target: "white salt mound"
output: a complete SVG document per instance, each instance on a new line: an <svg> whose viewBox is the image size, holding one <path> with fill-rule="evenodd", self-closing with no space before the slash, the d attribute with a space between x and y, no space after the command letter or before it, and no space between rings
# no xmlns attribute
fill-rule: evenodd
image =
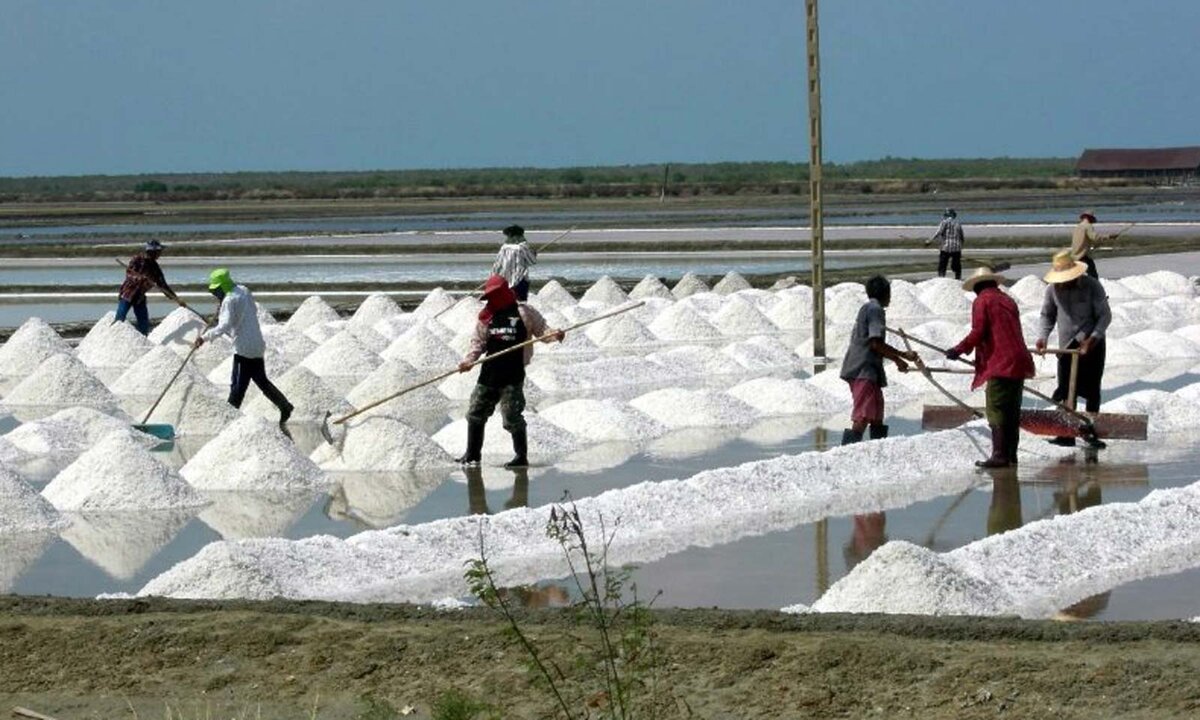
<svg viewBox="0 0 1200 720"><path fill-rule="evenodd" d="M955 315L969 312L971 302L962 289L960 282L949 278L935 278L919 283L919 299L935 315Z"/></svg>
<svg viewBox="0 0 1200 720"><path fill-rule="evenodd" d="M722 332L701 316L698 312L688 305L683 303L677 303L662 312L649 326L650 330L661 339L669 341L691 341L714 340L723 338Z"/></svg>
<svg viewBox="0 0 1200 720"><path fill-rule="evenodd" d="M120 412L118 400L84 364L69 354L60 353L47 359L39 365L4 398L9 406L27 405L46 406L85 406L104 410L113 414Z"/></svg>
<svg viewBox="0 0 1200 720"><path fill-rule="evenodd" d="M712 322L725 336L740 336L771 334L779 332L779 328L751 302L737 296L730 296L712 318Z"/></svg>
<svg viewBox="0 0 1200 720"><path fill-rule="evenodd" d="M1143 275L1131 276L1121 279L1120 283L1138 295L1151 298L1157 298L1172 294L1195 295L1195 287L1188 278L1178 273L1162 270Z"/></svg>
<svg viewBox="0 0 1200 720"><path fill-rule="evenodd" d="M625 313L598 322L573 335L584 335L598 346L610 348L653 345L661 342L657 336L641 323L630 313Z"/></svg>
<svg viewBox="0 0 1200 720"><path fill-rule="evenodd" d="M76 349L76 357L87 366L94 368L128 367L141 356L152 348L153 344L138 332L130 323L112 323L112 313L100 319L80 342Z"/></svg>
<svg viewBox="0 0 1200 720"><path fill-rule="evenodd" d="M349 322L345 320L334 321L314 324L302 330L303 334L318 346L322 344L341 332L346 330Z"/></svg>
<svg viewBox="0 0 1200 720"><path fill-rule="evenodd" d="M393 340L422 322L422 320L410 313L409 314L399 315L383 319L372 326L373 330L386 340Z"/></svg>
<svg viewBox="0 0 1200 720"><path fill-rule="evenodd" d="M161 320L148 336L149 341L154 344L171 346L178 345L186 349L194 340L197 335L205 326L204 321L193 311L180 307L174 310Z"/></svg>
<svg viewBox="0 0 1200 720"><path fill-rule="evenodd" d="M695 294L710 291L709 286L695 274L688 272L680 279L672 289L672 295L677 299L683 299Z"/></svg>
<svg viewBox="0 0 1200 720"><path fill-rule="evenodd" d="M832 323L851 324L855 322L859 311L867 299L858 292L848 292L844 291L837 293L827 293L826 302L826 315Z"/></svg>
<svg viewBox="0 0 1200 720"><path fill-rule="evenodd" d="M330 445L319 447L311 457L323 467L332 471L384 472L433 470L453 466L453 459L426 434L412 428L397 418L381 415L365 415L348 421L344 430L334 428L335 433L344 433L344 442L339 442L340 448Z"/></svg>
<svg viewBox="0 0 1200 720"><path fill-rule="evenodd" d="M777 337L762 335L731 343L720 351L748 370L754 372L794 366L799 361L793 350Z"/></svg>
<svg viewBox="0 0 1200 720"><path fill-rule="evenodd" d="M811 297L788 292L780 294L780 300L766 312L766 316L773 324L782 329L789 330L812 330L812 304Z"/></svg>
<svg viewBox="0 0 1200 720"><path fill-rule="evenodd" d="M445 371L451 369L461 361L462 357L449 348L443 340L425 325L418 325L396 338L380 356L385 360L402 360L420 371Z"/></svg>
<svg viewBox="0 0 1200 720"><path fill-rule="evenodd" d="M264 342L282 354L289 364L294 365L300 362L317 348L319 344L303 332L283 324L277 324L261 328Z"/></svg>
<svg viewBox="0 0 1200 720"><path fill-rule="evenodd" d="M430 379L432 373L418 370L403 360L388 360L351 389L346 398L347 402L355 408L361 408L408 387ZM371 412L378 414L402 413L408 411L431 411L444 409L449 403L449 399L434 385L427 385L402 395Z"/></svg>
<svg viewBox="0 0 1200 720"><path fill-rule="evenodd" d="M877 550L829 589L811 608L818 612L879 613L935 615L996 615L1002 613L1013 604L1000 587L972 574L950 558L904 541L891 541Z"/></svg>
<svg viewBox="0 0 1200 720"><path fill-rule="evenodd" d="M735 271L730 271L712 287L713 292L724 295L727 295L751 288L750 284L745 278Z"/></svg>
<svg viewBox="0 0 1200 720"><path fill-rule="evenodd" d="M36 317L31 317L20 326L0 348L0 374L14 377L27 375L48 359L57 354L68 354L72 352L71 347L44 321Z"/></svg>
<svg viewBox="0 0 1200 720"><path fill-rule="evenodd" d="M640 357L621 356L617 357L601 357L590 361L557 365L551 365L534 362L528 369L527 378L548 393L570 392L575 393L592 389L609 391L617 387L628 386L666 384L673 379L665 368Z"/></svg>
<svg viewBox="0 0 1200 720"><path fill-rule="evenodd" d="M113 433L124 433L148 445L156 443L153 438L132 429L128 420L116 417L88 407L71 407L59 411L47 417L21 425L2 437L6 441L22 451L38 456L59 454L76 455L95 445L103 438Z"/></svg>
<svg viewBox="0 0 1200 720"><path fill-rule="evenodd" d="M660 281L658 277L648 274L636 284L629 294L629 299L661 298L673 301L675 299L669 288Z"/></svg>
<svg viewBox="0 0 1200 720"><path fill-rule="evenodd" d="M302 302L285 324L289 327L302 331L314 325L340 320L338 313L319 296L311 296Z"/></svg>
<svg viewBox="0 0 1200 720"><path fill-rule="evenodd" d="M671 429L695 427L720 427L746 424L760 417L760 413L749 405L727 394L708 390L691 390L679 388L667 388L646 393L630 401L630 405Z"/></svg>
<svg viewBox="0 0 1200 720"><path fill-rule="evenodd" d="M173 387L182 387L197 383L208 388L213 393L216 389L191 362L184 366L184 359L168 348L162 346L153 348L139 358L121 375L110 386L110 390L120 396L155 396L163 390L174 375L183 367Z"/></svg>
<svg viewBox="0 0 1200 720"><path fill-rule="evenodd" d="M543 418L538 414L527 411L523 414L527 424L527 437L529 458L532 463L547 463L566 455L580 446L580 441L573 434ZM482 456L495 461L508 461L514 454L510 435L503 427L499 406L486 425ZM449 424L434 434L432 440L456 458L465 450L467 434L467 420L461 419Z"/></svg>
<svg viewBox="0 0 1200 720"><path fill-rule="evenodd" d="M419 318L424 319L431 319L441 312L451 307L455 304L456 300L451 294L441 287L437 287L430 291L414 311L413 314Z"/></svg>
<svg viewBox="0 0 1200 720"><path fill-rule="evenodd" d="M153 423L165 423L174 426L176 434L181 436L208 435L218 433L242 416L241 411L227 403L228 386L223 389L197 383L192 385L172 386L148 420Z"/></svg>
<svg viewBox="0 0 1200 720"><path fill-rule="evenodd" d="M537 291L536 296L539 302L544 306L548 308L555 308L573 305L578 301L556 280L552 279L545 284Z"/></svg>
<svg viewBox="0 0 1200 720"><path fill-rule="evenodd" d="M604 275L595 282L584 294L580 299L580 302L589 302L606 307L617 306L628 301L628 296L620 286L608 275Z"/></svg>
<svg viewBox="0 0 1200 720"><path fill-rule="evenodd" d="M65 526L67 522L49 502L41 496L16 473L0 465L0 537L29 533L57 530Z"/></svg>
<svg viewBox="0 0 1200 720"><path fill-rule="evenodd" d="M43 496L61 511L132 511L177 509L202 506L208 503L180 475L160 462L143 446L126 435L113 433L83 454L54 478L43 490Z"/></svg>
<svg viewBox="0 0 1200 720"><path fill-rule="evenodd" d="M912 327L902 327L910 337L922 340L942 348L950 348L962 340L968 333L970 329L969 324L960 323L943 320L934 320ZM896 334L888 333L888 343L904 350L903 340ZM936 356L936 352L914 343L914 350L918 351L924 357ZM889 325L893 325L889 320Z"/></svg>
<svg viewBox="0 0 1200 720"><path fill-rule="evenodd" d="M264 360L267 376L271 378L280 376L288 371L293 366L280 350L267 344L264 355ZM218 387L228 387L232 379L233 355L231 354L207 373L206 378Z"/></svg>
<svg viewBox="0 0 1200 720"><path fill-rule="evenodd" d="M1200 346L1178 335L1157 330L1144 330L1126 337L1126 341L1141 347L1153 356L1160 359L1167 358L1174 358L1183 359L1194 358L1200 355Z"/></svg>
<svg viewBox="0 0 1200 720"><path fill-rule="evenodd" d="M469 332L473 330L478 320L478 315L484 304L472 296L468 296L461 299L447 311L437 317L437 322L456 333Z"/></svg>
<svg viewBox="0 0 1200 720"><path fill-rule="evenodd" d="M336 416L352 411L350 404L305 366L297 366L277 378L273 378L272 382L294 406L292 420L297 422L320 421L328 411ZM246 412L271 420L277 420L280 412L269 399L260 393L245 408Z"/></svg>
<svg viewBox="0 0 1200 720"><path fill-rule="evenodd" d="M889 318L907 318L923 320L930 315L930 310L920 301L915 287L898 286L893 282L892 296L887 312Z"/></svg>
<svg viewBox="0 0 1200 720"><path fill-rule="evenodd" d="M321 378L340 377L353 377L359 379L365 377L383 363L382 358L372 351L350 332L343 331L320 346L310 354L301 362L301 366L305 367Z"/></svg>
<svg viewBox="0 0 1200 720"><path fill-rule="evenodd" d="M746 372L744 367L734 359L714 348L706 346L694 346L684 345L650 354L645 358L661 366L675 378L696 377L705 378L741 374Z"/></svg>
<svg viewBox="0 0 1200 720"><path fill-rule="evenodd" d="M1144 414L1148 416L1147 430L1152 433L1193 432L1200 423L1200 404L1189 399L1184 395L1150 389L1133 392L1117 398L1102 405L1102 412Z"/></svg>
<svg viewBox="0 0 1200 720"><path fill-rule="evenodd" d="M582 398L562 402L538 411L541 417L587 442L603 442L622 441L641 442L661 436L667 431L665 426L625 403L611 399L598 399Z"/></svg>
<svg viewBox="0 0 1200 720"><path fill-rule="evenodd" d="M372 293L358 307L351 319L352 324L361 325L365 327L371 327L376 323L389 317L403 314L403 310L389 295L382 293Z"/></svg>
<svg viewBox="0 0 1200 720"><path fill-rule="evenodd" d="M810 415L828 415L844 407L844 401L821 388L799 379L792 378L784 379L766 377L753 379L735 386L727 391L729 395L752 407L765 416L775 416L805 414Z"/></svg>
<svg viewBox="0 0 1200 720"><path fill-rule="evenodd" d="M1046 284L1041 278L1035 275L1026 275L1007 288L1007 292L1023 307L1032 308L1040 308L1044 300Z"/></svg>
<svg viewBox="0 0 1200 720"><path fill-rule="evenodd" d="M235 421L208 443L181 469L180 473L191 485L202 490L316 490L325 488L331 480L283 434L276 423L247 414Z"/></svg>

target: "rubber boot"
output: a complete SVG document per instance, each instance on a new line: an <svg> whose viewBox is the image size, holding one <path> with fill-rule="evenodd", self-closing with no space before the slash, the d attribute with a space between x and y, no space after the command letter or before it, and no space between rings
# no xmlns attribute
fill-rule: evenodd
<svg viewBox="0 0 1200 720"><path fill-rule="evenodd" d="M841 445L847 445L859 442L863 439L863 433L849 428L843 430Z"/></svg>
<svg viewBox="0 0 1200 720"><path fill-rule="evenodd" d="M526 430L521 430L512 432L512 442L515 455L513 459L506 463L505 467L510 469L528 467L527 452L527 441Z"/></svg>
<svg viewBox="0 0 1200 720"><path fill-rule="evenodd" d="M1007 457L1011 466L1016 467L1018 463L1018 449L1020 437L1020 426L1019 421L1006 425L1005 445L1005 449Z"/></svg>
<svg viewBox="0 0 1200 720"><path fill-rule="evenodd" d="M881 423L879 424L871 424L869 427L869 435L871 440L883 439L888 437L889 431L889 426Z"/></svg>
<svg viewBox="0 0 1200 720"><path fill-rule="evenodd" d="M1005 468L1010 466L1007 452L1006 437L1006 433L1003 427L995 426L991 426L992 446L992 455L986 460L982 460L975 463L976 467L984 469Z"/></svg>
<svg viewBox="0 0 1200 720"><path fill-rule="evenodd" d="M480 465L481 453L484 440L485 425L481 423L476 423L468 422L468 432L467 447L465 453L455 461L463 465Z"/></svg>
<svg viewBox="0 0 1200 720"><path fill-rule="evenodd" d="M1050 438L1047 442L1054 445L1065 447L1076 447L1076 441L1074 437L1064 436Z"/></svg>

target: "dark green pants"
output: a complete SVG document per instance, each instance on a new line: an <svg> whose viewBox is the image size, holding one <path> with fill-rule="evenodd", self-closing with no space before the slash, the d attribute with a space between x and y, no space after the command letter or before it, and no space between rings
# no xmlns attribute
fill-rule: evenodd
<svg viewBox="0 0 1200 720"><path fill-rule="evenodd" d="M1019 379L994 378L987 381L986 388L986 418L990 426L1008 429L1018 427L1022 400L1024 381Z"/></svg>
<svg viewBox="0 0 1200 720"><path fill-rule="evenodd" d="M525 431L526 425L523 415L526 403L522 382L499 387L477 384L471 396L469 409L466 416L469 423L485 424L499 403L501 409L503 426L509 433Z"/></svg>

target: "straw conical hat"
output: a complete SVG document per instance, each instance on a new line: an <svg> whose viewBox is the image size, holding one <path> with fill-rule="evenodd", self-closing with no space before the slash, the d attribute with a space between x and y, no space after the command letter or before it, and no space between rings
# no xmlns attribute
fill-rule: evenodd
<svg viewBox="0 0 1200 720"><path fill-rule="evenodd" d="M984 281L994 281L998 284L1002 284L1007 280L1004 276L996 272L990 267L986 266L982 266L975 271L962 285L963 289L967 291L973 291L977 284Z"/></svg>
<svg viewBox="0 0 1200 720"><path fill-rule="evenodd" d="M1052 259L1052 268L1044 277L1045 282L1053 284L1067 282L1075 279L1085 274L1087 270L1087 265L1074 259L1069 250L1064 250L1055 254Z"/></svg>

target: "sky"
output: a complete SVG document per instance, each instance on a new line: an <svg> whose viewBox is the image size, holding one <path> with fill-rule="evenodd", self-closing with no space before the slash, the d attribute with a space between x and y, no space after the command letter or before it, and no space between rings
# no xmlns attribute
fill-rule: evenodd
<svg viewBox="0 0 1200 720"><path fill-rule="evenodd" d="M421 0L204 0L200 2L149 0L3 0L0 51L0 176L287 170L345 170L523 166L550 167L716 161L807 161L804 0ZM1189 0L824 0L820 6L825 161L846 162L884 157L1076 156L1083 148L1199 145L1200 1Z"/></svg>

